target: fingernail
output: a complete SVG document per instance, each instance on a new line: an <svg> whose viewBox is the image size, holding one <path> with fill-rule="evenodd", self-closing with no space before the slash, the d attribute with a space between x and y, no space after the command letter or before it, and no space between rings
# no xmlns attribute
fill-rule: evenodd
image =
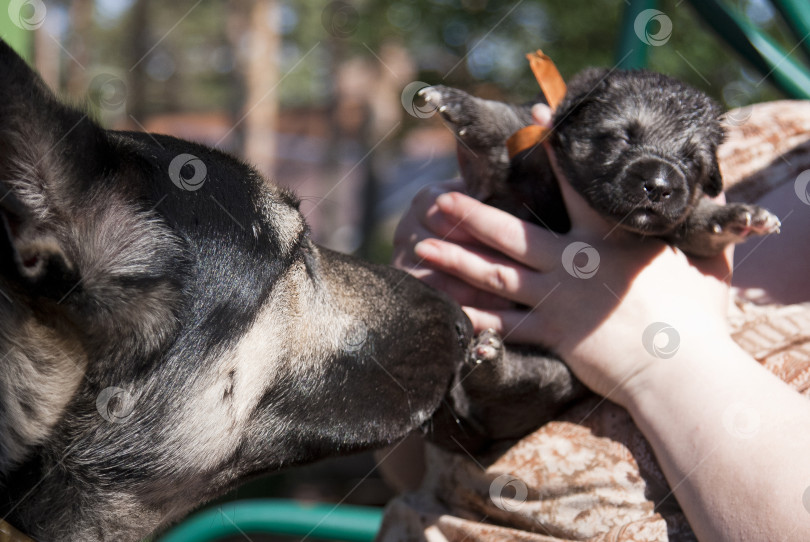
<svg viewBox="0 0 810 542"><path fill-rule="evenodd" d="M453 197L448 193L446 193L441 195L436 199L436 203L440 210L445 213L452 213L454 204Z"/></svg>
<svg viewBox="0 0 810 542"><path fill-rule="evenodd" d="M430 258L438 256L438 251L436 247L430 243L422 241L415 245L414 250L417 255L422 258Z"/></svg>

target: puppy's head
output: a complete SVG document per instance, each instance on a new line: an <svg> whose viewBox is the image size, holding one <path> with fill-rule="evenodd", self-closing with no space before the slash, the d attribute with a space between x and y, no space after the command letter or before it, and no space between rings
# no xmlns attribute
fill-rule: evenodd
<svg viewBox="0 0 810 542"><path fill-rule="evenodd" d="M722 184L715 151L724 137L718 118L721 113L719 106L703 93L678 81L660 74L644 71L623 72L593 69L583 72L570 82L566 97L554 115L555 132L552 143L561 168L573 186L605 217L639 233L657 235L668 233L686 218L702 195L715 196L721 192Z"/></svg>

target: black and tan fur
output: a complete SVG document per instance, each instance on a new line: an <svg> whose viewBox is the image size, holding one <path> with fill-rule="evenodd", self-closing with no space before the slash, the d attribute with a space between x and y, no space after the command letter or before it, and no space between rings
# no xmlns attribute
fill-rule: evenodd
<svg viewBox="0 0 810 542"><path fill-rule="evenodd" d="M292 465L390 443L425 423L437 408L464 353L471 333L469 321L450 300L399 271L359 261L315 246L292 194L268 184L255 170L222 152L166 136L103 130L80 111L60 104L42 82L5 43L0 42L0 210L0 243L0 517L41 542L133 541L180 518L192 508L256 475ZM180 154L194 154L207 170L205 183L193 192L176 186L168 174L170 163Z"/></svg>

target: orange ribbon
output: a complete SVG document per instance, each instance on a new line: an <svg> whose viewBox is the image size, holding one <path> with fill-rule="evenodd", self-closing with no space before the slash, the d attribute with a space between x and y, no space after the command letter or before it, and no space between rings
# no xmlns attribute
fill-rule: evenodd
<svg viewBox="0 0 810 542"><path fill-rule="evenodd" d="M533 73L552 111L557 107L564 97L566 92L566 85L555 64L548 56L539 50L526 55ZM517 154L542 142L548 136L550 129L537 125L530 125L515 132L507 141L507 147L510 159Z"/></svg>

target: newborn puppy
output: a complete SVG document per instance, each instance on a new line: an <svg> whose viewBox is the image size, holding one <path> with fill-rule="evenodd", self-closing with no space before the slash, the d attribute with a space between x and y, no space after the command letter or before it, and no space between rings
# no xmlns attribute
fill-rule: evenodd
<svg viewBox="0 0 810 542"><path fill-rule="evenodd" d="M553 115L549 144L562 173L592 207L618 226L639 234L658 237L692 255L702 257L716 256L730 243L739 243L749 236L779 232L780 222L775 216L758 206L739 203L720 205L707 198L719 195L723 188L715 151L723 139L719 106L706 95L674 79L648 71L612 71L589 68L570 81L565 98ZM437 107L443 119L457 137L459 165L469 192L474 197L553 231L566 232L571 226L545 150L538 145L509 159L505 143L510 135L531 123L531 103L521 106L480 99L453 88L438 86L423 89L422 96ZM512 346L505 352L500 338L490 331L480 335L470 361L451 395L457 420L445 412L447 426L435 431L437 439L475 448L486 439L517 438L555 416L560 409L585 391L555 354L534 347Z"/></svg>
<svg viewBox="0 0 810 542"><path fill-rule="evenodd" d="M707 257L719 254L728 244L744 241L749 235L779 232L779 221L775 216L758 206L738 203L720 206L702 196L717 196L723 189L715 152L723 138L719 106L704 94L679 81L654 72L588 69L571 80L566 96L552 118L553 129L549 141L560 168L573 187L604 217L638 234L660 237L692 255ZM444 121L457 135L460 170L471 195L554 231L566 231L569 225L560 193L543 149L534 147L509 160L505 143L510 135L531 123L531 104L517 106L476 98L456 89L436 85L422 90L422 96L437 107Z"/></svg>

